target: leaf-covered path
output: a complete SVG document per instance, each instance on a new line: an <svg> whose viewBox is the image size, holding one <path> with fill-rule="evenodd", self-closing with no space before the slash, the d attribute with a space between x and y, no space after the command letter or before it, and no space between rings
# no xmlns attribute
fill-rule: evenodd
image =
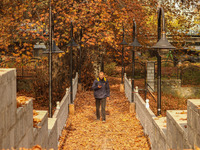
<svg viewBox="0 0 200 150"><path fill-rule="evenodd" d="M96 111L95 104L95 100L93 96L93 92L89 91L78 93L75 102L75 115L69 116L66 127L63 131L60 141L59 149L76 150L109 150L128 150L149 149L148 138L143 134L143 130L140 122L136 119L135 114L129 114L129 103L125 97L124 93L119 93L119 86L120 80L119 78L109 77L109 81L111 90L111 96L109 101L107 101L106 108L107 115L106 116L106 122L104 123L101 121L97 121L95 113Z"/></svg>

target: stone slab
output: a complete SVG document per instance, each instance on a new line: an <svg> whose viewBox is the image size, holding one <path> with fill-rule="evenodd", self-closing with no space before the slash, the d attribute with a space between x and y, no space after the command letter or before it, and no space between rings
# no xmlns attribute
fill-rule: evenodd
<svg viewBox="0 0 200 150"><path fill-rule="evenodd" d="M58 149L58 140L56 139L58 139L57 135L58 137L57 130L57 119L55 118L48 118L48 149Z"/></svg>
<svg viewBox="0 0 200 150"><path fill-rule="evenodd" d="M193 147L189 144L188 135L187 116L187 110L168 110L167 113L167 141L170 148L177 149L186 149L191 148Z"/></svg>

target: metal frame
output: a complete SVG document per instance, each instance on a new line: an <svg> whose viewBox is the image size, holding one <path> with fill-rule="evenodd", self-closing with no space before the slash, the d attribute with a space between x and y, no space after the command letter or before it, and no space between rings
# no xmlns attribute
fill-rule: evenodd
<svg viewBox="0 0 200 150"><path fill-rule="evenodd" d="M159 49L175 49L175 47L171 45L168 41L166 37L165 29L165 25L164 10L163 8L159 6L158 9L158 42L151 48L156 49L157 49L157 65L158 63L157 72L157 114L158 116L161 115L161 57L159 53ZM162 24L162 34L161 31L161 22ZM162 16L162 20L161 18Z"/></svg>
<svg viewBox="0 0 200 150"><path fill-rule="evenodd" d="M73 47L78 46L74 40L73 35L73 24L71 20L71 31L70 36L71 34L71 40L69 44L66 46L70 46L70 87L71 85L70 90L70 102L73 103L73 84L72 80L73 76Z"/></svg>
<svg viewBox="0 0 200 150"><path fill-rule="evenodd" d="M124 56L124 46L129 44L125 41L124 36L124 25L123 28L123 41L119 44L122 45L122 65L121 78L121 84L125 83L124 82L123 80L124 74L124 69L125 71L124 66L124 60L123 62Z"/></svg>

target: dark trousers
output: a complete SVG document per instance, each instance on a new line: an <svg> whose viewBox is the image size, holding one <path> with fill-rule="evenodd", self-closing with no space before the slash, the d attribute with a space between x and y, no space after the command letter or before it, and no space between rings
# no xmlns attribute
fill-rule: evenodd
<svg viewBox="0 0 200 150"><path fill-rule="evenodd" d="M100 119L100 110L99 109L101 104L101 110L102 120L106 120L105 108L106 106L106 98L102 98L104 99L96 99L96 113L97 119Z"/></svg>

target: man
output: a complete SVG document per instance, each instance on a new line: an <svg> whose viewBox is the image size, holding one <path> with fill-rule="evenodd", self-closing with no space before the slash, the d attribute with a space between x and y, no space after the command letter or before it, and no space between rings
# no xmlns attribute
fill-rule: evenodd
<svg viewBox="0 0 200 150"><path fill-rule="evenodd" d="M92 88L94 91L94 96L96 100L96 112L97 120L100 120L100 112L99 107L100 109L100 103L101 105L101 109L102 121L105 122L106 120L105 108L106 106L106 100L109 100L110 92L109 84L107 79L105 77L103 72L101 72L100 71L99 76L93 83Z"/></svg>

